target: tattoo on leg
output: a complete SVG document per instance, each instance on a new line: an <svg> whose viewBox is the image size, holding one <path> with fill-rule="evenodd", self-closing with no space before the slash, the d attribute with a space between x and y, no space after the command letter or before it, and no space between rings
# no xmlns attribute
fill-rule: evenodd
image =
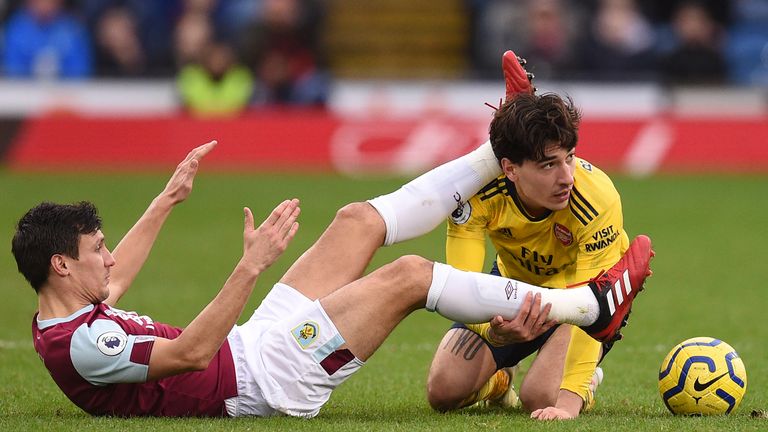
<svg viewBox="0 0 768 432"><path fill-rule="evenodd" d="M450 349L451 353L456 356L463 356L464 359L468 361L473 360L484 343L482 339L478 334L466 329L459 329L458 331L454 331L452 337L444 344L443 349Z"/></svg>

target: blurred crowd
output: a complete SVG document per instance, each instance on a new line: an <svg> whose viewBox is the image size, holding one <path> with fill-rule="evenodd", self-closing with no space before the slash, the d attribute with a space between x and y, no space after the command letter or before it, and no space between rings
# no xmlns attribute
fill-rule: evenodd
<svg viewBox="0 0 768 432"><path fill-rule="evenodd" d="M707 84L768 85L768 0L531 0L517 1L495 0L468 0L471 5L474 27L472 45L473 62L478 75L493 73L498 67L498 53L506 47L514 47L535 66L537 76L550 79L575 80L651 80L672 84Z"/></svg>
<svg viewBox="0 0 768 432"><path fill-rule="evenodd" d="M327 100L330 80L319 43L323 9L319 0L31 0L0 1L0 17L2 24L0 76L17 78L54 79L176 77L179 94L191 112L214 115L235 112L254 104L274 104L323 106Z"/></svg>
<svg viewBox="0 0 768 432"><path fill-rule="evenodd" d="M331 77L322 40L330 0L0 0L0 77L51 79L175 77L183 102L194 112L229 113L254 104L276 104L322 106L327 102ZM498 78L500 53L511 48L529 60L539 78L565 80L654 80L662 83L768 85L768 0L463 0L470 23L468 38L469 78Z"/></svg>

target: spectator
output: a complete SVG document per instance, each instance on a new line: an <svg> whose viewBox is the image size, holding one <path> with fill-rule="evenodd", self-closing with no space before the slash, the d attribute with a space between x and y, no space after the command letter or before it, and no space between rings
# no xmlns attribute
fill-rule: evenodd
<svg viewBox="0 0 768 432"><path fill-rule="evenodd" d="M141 43L137 30L136 18L128 8L118 6L108 9L98 20L95 31L95 43L96 73L100 76L125 77L145 75L149 67L147 56Z"/></svg>
<svg viewBox="0 0 768 432"><path fill-rule="evenodd" d="M12 77L33 78L81 78L91 76L92 64L89 34L84 26L75 17L64 10L63 0L26 0L21 8L10 17L6 26L4 35L5 45L3 56L3 65L5 74Z"/></svg>
<svg viewBox="0 0 768 432"><path fill-rule="evenodd" d="M172 53L172 43L173 25L181 8L179 0L80 0L80 6L94 40L96 74L100 76L121 77L172 76L175 72Z"/></svg>
<svg viewBox="0 0 768 432"><path fill-rule="evenodd" d="M562 8L558 0L544 0L540 1L528 2L527 15L528 28L526 46L526 57L532 57L533 52L539 53L535 60L531 58L534 64L538 65L541 59L555 59L562 56L564 51L566 34L567 29Z"/></svg>
<svg viewBox="0 0 768 432"><path fill-rule="evenodd" d="M548 79L565 77L573 67L573 59L577 37L583 25L583 9L578 3L561 0L527 0L523 2L511 2L504 0L495 0L481 1L473 0L466 3L477 20L473 23L472 48L472 56L476 75L482 78L495 78L498 73L498 62L501 54L509 48L528 60L534 74L539 78Z"/></svg>
<svg viewBox="0 0 768 432"><path fill-rule="evenodd" d="M561 0L528 0L527 9L524 42L521 46L521 53L533 66L532 72L538 77L543 79L560 78L567 76L574 66L575 45L577 40L578 26L581 22L579 11L572 5L568 6Z"/></svg>
<svg viewBox="0 0 768 432"><path fill-rule="evenodd" d="M661 58L661 67L662 75L665 81L672 84L724 84L727 74L726 64L720 48L721 40L721 30L708 11L702 4L696 1L689 1L679 5L673 17L672 25L676 42L675 48Z"/></svg>
<svg viewBox="0 0 768 432"><path fill-rule="evenodd" d="M213 40L214 32L213 27L207 14L202 12L193 10L184 13L176 25L174 39L174 52L177 68L181 69L186 65L192 63L202 63L202 53L205 47Z"/></svg>
<svg viewBox="0 0 768 432"><path fill-rule="evenodd" d="M473 68L473 76L484 79L498 79L499 70L498 66L501 53L509 49L514 49L516 53L522 49L522 29L524 25L524 12L517 2L511 2L504 0L465 0L465 7L471 18L469 41L470 47L469 55Z"/></svg>
<svg viewBox="0 0 768 432"><path fill-rule="evenodd" d="M654 77L656 63L653 48L655 40L653 28L637 7L634 0L601 0L589 31L577 57L582 63L581 67L587 76L593 79L608 79L621 80L646 79Z"/></svg>
<svg viewBox="0 0 768 432"><path fill-rule="evenodd" d="M238 114L246 108L250 99L253 89L253 80L249 70L237 62L233 49L227 44L220 41L215 41L207 44L203 51L201 63L191 63L184 66L179 75L177 82L179 90L185 106L192 114L199 116L226 116Z"/></svg>
<svg viewBox="0 0 768 432"><path fill-rule="evenodd" d="M215 33L217 39L229 41L233 43L238 40L245 29L260 13L262 0L181 0L182 14L195 13L199 13L208 17L212 23Z"/></svg>
<svg viewBox="0 0 768 432"><path fill-rule="evenodd" d="M329 77L322 65L320 42L320 22L322 14L319 4L309 0L264 0L262 13L259 19L245 32L244 47L248 63L253 69L258 82L257 101L264 103L323 106L327 101L329 88Z"/></svg>

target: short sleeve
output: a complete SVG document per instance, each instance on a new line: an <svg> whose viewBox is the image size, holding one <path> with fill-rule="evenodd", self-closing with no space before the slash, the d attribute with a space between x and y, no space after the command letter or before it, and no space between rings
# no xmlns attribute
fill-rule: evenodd
<svg viewBox="0 0 768 432"><path fill-rule="evenodd" d="M487 211L482 202L475 195L461 207L457 208L450 216L448 220L447 236L449 237L480 240L484 242L488 223Z"/></svg>
<svg viewBox="0 0 768 432"><path fill-rule="evenodd" d="M90 326L83 324L73 332L70 348L70 356L73 364L78 373L91 384L99 386L118 383L142 382L146 381L150 356L155 337L148 335L129 335L116 323L109 320L100 319L93 322Z"/></svg>

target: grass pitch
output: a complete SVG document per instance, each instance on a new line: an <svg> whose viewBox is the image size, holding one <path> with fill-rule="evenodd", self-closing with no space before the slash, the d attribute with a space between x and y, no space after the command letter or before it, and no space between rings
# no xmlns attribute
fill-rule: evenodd
<svg viewBox="0 0 768 432"><path fill-rule="evenodd" d="M0 241L5 251L0 260L0 317L0 430L268 430L336 431L341 430L569 430L597 431L638 430L697 431L768 430L768 418L751 417L751 412L768 409L768 328L763 320L768 301L763 285L765 279L767 194L768 176L695 176L637 179L614 177L623 198L626 228L630 236L646 232L653 240L658 257L653 261L654 275L638 299L624 338L604 361L605 380L598 390L596 410L569 422L543 423L532 421L524 412L468 409L444 415L432 412L425 401L425 381L430 359L449 322L440 316L419 311L402 323L362 370L336 391L316 420L285 418L259 419L134 419L90 418L67 400L53 383L34 351L30 338L30 321L36 307L36 296L17 272L9 249L15 222L30 207L43 200L70 202L86 199L96 203L104 219L108 244L113 247L166 182L166 174L19 174L0 172ZM174 211L133 288L117 306L184 327L218 291L241 253L242 207L247 205L262 219L282 198L297 197L302 201L301 227L295 240L277 264L263 275L246 310L254 309L268 289L303 250L315 240L341 205L394 190L403 179L381 178L350 179L328 174L209 174L203 168L190 199ZM656 380L661 360L676 343L693 336L710 336L724 339L740 353L748 373L748 391L739 409L731 416L711 418L679 418L669 414L658 396ZM378 266L408 252L438 260L444 260L443 227L424 237L380 251L372 266Z"/></svg>

